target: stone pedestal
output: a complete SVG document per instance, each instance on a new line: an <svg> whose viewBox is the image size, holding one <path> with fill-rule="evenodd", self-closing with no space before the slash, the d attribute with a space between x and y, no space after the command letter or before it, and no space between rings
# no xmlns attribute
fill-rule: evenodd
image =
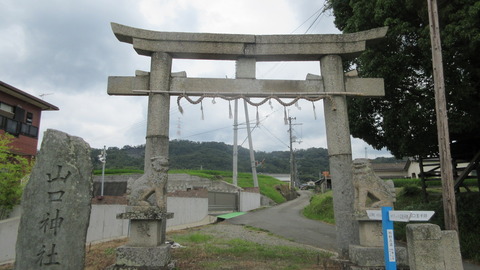
<svg viewBox="0 0 480 270"><path fill-rule="evenodd" d="M368 218L366 214L358 213L355 215L359 225L359 233L360 245L349 245L349 259L352 264L346 269L353 270L378 270L385 269L382 226L382 222L378 220L372 220ZM397 269L401 270L405 269L409 269L408 262L407 249L404 247L395 247L397 265Z"/></svg>
<svg viewBox="0 0 480 270"><path fill-rule="evenodd" d="M169 264L171 260L170 249L170 245L165 244L166 219L173 218L173 213L167 213L156 207L144 207L130 206L126 208L126 212L116 215L120 219L130 219L130 227L129 238L127 244L116 249L116 264L110 267L111 270L122 270L127 269L131 270L138 269L146 270L151 269L170 269Z"/></svg>
<svg viewBox="0 0 480 270"><path fill-rule="evenodd" d="M367 217L361 216L363 217L356 217L359 225L359 237L361 246L370 247L383 247L383 240L382 225L381 221L376 220L372 220Z"/></svg>
<svg viewBox="0 0 480 270"><path fill-rule="evenodd" d="M358 268L350 268L353 269L374 269L376 270L385 269L384 254L383 247L369 247L354 245L349 246L349 255L350 261ZM408 261L407 250L405 247L395 247L396 258L397 264L397 269L409 269L408 265Z"/></svg>
<svg viewBox="0 0 480 270"><path fill-rule="evenodd" d="M456 231L442 231L438 225L426 223L424 224L408 224L406 233L407 237L409 261L412 270L463 270L462 257L461 258L459 239Z"/></svg>

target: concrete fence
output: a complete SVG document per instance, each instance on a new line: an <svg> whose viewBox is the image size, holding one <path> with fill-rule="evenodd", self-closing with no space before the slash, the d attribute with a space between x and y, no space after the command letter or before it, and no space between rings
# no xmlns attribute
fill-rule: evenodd
<svg viewBox="0 0 480 270"><path fill-rule="evenodd" d="M259 188L244 188L244 189L241 193L240 191L239 207L239 211L245 212L248 211L259 208L261 204L261 195L259 191Z"/></svg>
<svg viewBox="0 0 480 270"><path fill-rule="evenodd" d="M169 180L172 178L169 184L169 192L167 198L167 202L168 212L174 212L174 218L167 220L167 231L187 228L212 223L216 218L209 216L208 210L209 206L208 197L208 191L221 191L226 192L239 193L239 211L249 211L261 207L261 197L258 188L247 188L243 189L221 181L212 181L194 176L180 174L178 175L169 175ZM116 238L128 236L129 225L128 220L116 219L116 215L125 211L126 203L125 198L118 196L124 194L126 186L126 182L128 178L137 177L131 176L105 178L108 187L106 195L117 195L112 198L123 199L112 202L108 202L107 197L100 201L93 201L92 206L89 227L87 233L87 243L111 240ZM12 219L0 220L0 265L7 262L13 261L15 257L15 247L20 219L21 211L17 210L11 214ZM96 195L98 195L100 186L97 178L96 181Z"/></svg>
<svg viewBox="0 0 480 270"><path fill-rule="evenodd" d="M199 195L197 191L192 191L197 193L192 197L187 197L189 192L179 192L171 194L167 197L168 212L174 212L174 218L167 221L167 231L176 230L211 223L216 219L208 215L208 195L206 191ZM124 212L126 205L110 204L92 204L89 227L87 233L87 243L105 241L128 236L129 225L128 220L116 219L116 214ZM18 213L17 216L12 218L0 221L0 265L15 260L15 248L17 237L18 228L20 221L20 217Z"/></svg>

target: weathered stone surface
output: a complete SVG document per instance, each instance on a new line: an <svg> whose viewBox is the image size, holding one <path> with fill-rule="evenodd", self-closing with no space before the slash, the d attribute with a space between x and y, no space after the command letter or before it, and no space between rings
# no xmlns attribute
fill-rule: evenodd
<svg viewBox="0 0 480 270"><path fill-rule="evenodd" d="M367 218L357 218L359 225L359 233L360 245L367 247L382 247L384 243L383 242L382 223L377 220L371 220Z"/></svg>
<svg viewBox="0 0 480 270"><path fill-rule="evenodd" d="M384 258L384 251L383 247L366 247L354 245L350 245L349 252L350 261L354 264L358 266L365 267L381 267L385 265ZM404 247L395 247L396 259L398 267L408 267L408 262L407 249Z"/></svg>
<svg viewBox="0 0 480 270"><path fill-rule="evenodd" d="M170 249L170 245L164 245L153 247L140 247L122 246L117 249L117 256L116 267L129 267L131 268L113 268L116 269L163 269L160 267L165 267L169 264L171 260Z"/></svg>
<svg viewBox="0 0 480 270"><path fill-rule="evenodd" d="M443 254L445 269L449 269L456 270L463 269L462 256L461 256L459 239L456 231L451 230L442 231L442 241L441 245L443 248Z"/></svg>
<svg viewBox="0 0 480 270"><path fill-rule="evenodd" d="M335 96L330 100L324 100L324 108L327 142L330 166L330 172L332 176L332 182L334 209L337 231L337 244L341 258L348 258L349 244L359 244L358 227L358 223L355 219L354 214L354 189L352 179L352 155L350 135L347 110L347 105L345 96ZM343 72L342 58L337 55L328 55L320 59L324 90L328 92L345 92L345 86Z"/></svg>
<svg viewBox="0 0 480 270"><path fill-rule="evenodd" d="M253 57L260 61L282 61L286 60L295 61L317 60L324 55L342 55L348 57L358 56L366 47L370 43L384 37L388 28L384 27L355 33L344 34L296 35L249 35L227 34L197 33L165 32L145 30L112 23L112 30L119 41L132 44L138 54L149 56L154 52L165 52L171 54L175 58L234 60L243 57Z"/></svg>
<svg viewBox="0 0 480 270"><path fill-rule="evenodd" d="M39 153L29 181L25 189L22 200L23 213L21 219L16 247L16 258L15 269L19 270L32 269L84 269L85 247L86 235L90 217L92 190L92 174L93 168L90 157L90 146L81 139L56 130L47 130Z"/></svg>
<svg viewBox="0 0 480 270"><path fill-rule="evenodd" d="M152 211L148 208L153 205L161 211L166 212L166 194L168 178L168 158L160 157L153 157L151 160L151 169L139 178L134 180L132 179L128 181L127 188L127 194L128 204L131 206L146 207L144 212L147 211Z"/></svg>
<svg viewBox="0 0 480 270"><path fill-rule="evenodd" d="M169 219L173 218L174 214L172 213L165 212L156 207L131 206L127 206L126 208L126 212L118 214L117 217L119 219L145 220L158 220Z"/></svg>
<svg viewBox="0 0 480 270"><path fill-rule="evenodd" d="M322 78L319 76L313 79L312 75L308 76L307 80L256 80L244 78L231 79L211 78L190 78L172 75L169 91L172 95L177 95L185 93L193 96L208 93L217 93L227 96L237 96L241 93L250 97L267 97L273 93L277 96L283 98L293 98L297 97L299 92L313 96L317 95L321 95L325 93L322 82ZM141 95L145 96L149 94L148 85L149 76L138 75L134 76L110 76L108 79L108 87L107 91L109 95ZM363 97L373 97L384 96L384 84L383 79L371 78L345 77L345 88L349 95L355 95ZM255 67L251 70L255 71Z"/></svg>
<svg viewBox="0 0 480 270"><path fill-rule="evenodd" d="M458 237L455 231L447 231L443 232L438 225L432 224L408 224L406 230L410 270L459 270L463 268Z"/></svg>
<svg viewBox="0 0 480 270"><path fill-rule="evenodd" d="M370 162L366 159L357 159L353 161L353 184L355 188L355 208L358 213L364 213L364 210L371 209L379 209L383 206L388 206L392 207L396 199L395 194L395 189L392 180L385 181L376 176L371 166Z"/></svg>

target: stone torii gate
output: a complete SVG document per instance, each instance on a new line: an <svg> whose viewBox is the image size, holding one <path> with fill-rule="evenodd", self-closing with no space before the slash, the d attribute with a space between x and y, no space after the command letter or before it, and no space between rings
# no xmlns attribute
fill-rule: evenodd
<svg viewBox="0 0 480 270"><path fill-rule="evenodd" d="M151 72L137 71L134 77L108 77L108 95L144 95L149 97L148 110L145 161L145 176L156 170L152 166L152 159L159 158L163 160L167 169L162 173L167 174L168 168L169 120L170 95L206 96L219 95L226 97L259 98L293 98L300 97L308 99L324 98L324 109L330 167L332 178L334 207L337 230L337 243L341 257L348 257L348 248L350 244L358 244L358 228L354 216L354 188L352 182L352 154L346 100L346 95L372 97L384 96L383 79L344 76L342 60L357 57L371 43L383 38L387 31L387 27L349 34L307 35L248 35L166 32L149 31L112 23L113 32L119 41L131 44L138 54L151 57ZM255 80L255 66L257 61L320 61L321 76L308 75L306 80ZM171 73L172 58L189 59L232 60L236 61L236 79L200 78L188 78L185 73ZM167 196L157 189L156 196L158 200ZM166 205L162 205L160 210L166 212ZM160 232L164 240L165 227Z"/></svg>

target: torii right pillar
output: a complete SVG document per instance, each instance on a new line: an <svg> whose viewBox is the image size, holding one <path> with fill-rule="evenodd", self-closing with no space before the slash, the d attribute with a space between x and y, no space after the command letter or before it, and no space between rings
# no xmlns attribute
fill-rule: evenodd
<svg viewBox="0 0 480 270"><path fill-rule="evenodd" d="M359 245L358 223L354 217L354 188L352 180L352 153L346 97L345 95L334 95L331 100L324 98L324 111L329 159L332 184L334 207L334 212L337 234L337 243L339 254L342 258L348 258L349 244ZM320 60L321 71L325 92L346 92L345 85L342 58L338 55L325 55Z"/></svg>

